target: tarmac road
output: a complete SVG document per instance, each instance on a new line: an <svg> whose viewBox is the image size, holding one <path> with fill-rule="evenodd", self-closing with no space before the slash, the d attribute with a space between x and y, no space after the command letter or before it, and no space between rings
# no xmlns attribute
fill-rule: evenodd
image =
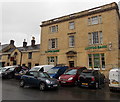
<svg viewBox="0 0 120 102"><path fill-rule="evenodd" d="M2 83L2 100L120 100L120 92L110 92L108 87L107 84L104 88L100 89L92 89L84 88L80 88L76 86L77 87L61 87L57 90L52 90L44 91L42 92L41 90L40 92L38 88L27 87L23 88L19 87L19 81L15 79L11 79L7 80L3 80Z"/></svg>

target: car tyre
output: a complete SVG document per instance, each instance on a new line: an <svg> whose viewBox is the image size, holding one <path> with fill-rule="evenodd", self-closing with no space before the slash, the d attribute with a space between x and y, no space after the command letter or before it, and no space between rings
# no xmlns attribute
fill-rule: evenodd
<svg viewBox="0 0 120 102"><path fill-rule="evenodd" d="M46 84L43 82L41 82L39 86L40 91L42 91L46 90Z"/></svg>
<svg viewBox="0 0 120 102"><path fill-rule="evenodd" d="M10 73L8 76L8 79L14 78L13 77Z"/></svg>
<svg viewBox="0 0 120 102"><path fill-rule="evenodd" d="M21 80L20 83L20 87L24 87L25 85L25 84L24 80Z"/></svg>
<svg viewBox="0 0 120 102"><path fill-rule="evenodd" d="M95 87L97 90L99 88L99 84L100 83L96 82Z"/></svg>

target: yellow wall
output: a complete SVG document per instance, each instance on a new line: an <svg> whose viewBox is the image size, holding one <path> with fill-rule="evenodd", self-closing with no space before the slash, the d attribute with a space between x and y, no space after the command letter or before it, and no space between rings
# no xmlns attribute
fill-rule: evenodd
<svg viewBox="0 0 120 102"><path fill-rule="evenodd" d="M84 66L88 67L88 54L91 53L103 53L105 54L106 70L108 70L113 67L118 67L118 57L119 53L118 44L118 22L120 22L120 19L118 18L118 14L116 10L114 8L114 10L93 14L79 18L78 18L71 20L57 23L44 26L44 24L48 23L48 25L50 21L43 22L42 25L43 25L41 29L41 47L40 51L41 53L40 60L40 64L47 64L47 56L58 56L58 64L64 63L64 64L68 65L68 61L73 60L66 57L66 52L73 50L77 52L77 57L74 58L75 62L75 66ZM90 46L88 43L88 33L90 32L94 32L97 31L102 31L103 35L103 44L99 44L93 45L91 46L105 45L109 46L110 41L112 44L112 49L110 52L108 48L99 49L95 50L91 49L92 50L85 50L85 48ZM48 51L48 40L53 38L57 38L58 40L58 48L52 50L56 50L58 49L61 51L59 52L49 53L45 53L45 51ZM88 25L88 18L91 17L95 16L99 16L100 14L102 17L102 24L90 25ZM68 42L70 41L68 39L70 35L67 34L70 33L74 33L75 31L75 34L71 34L75 36L75 47L73 48L69 48ZM53 26L57 25L58 25L58 32L54 33L50 33L49 31L49 27ZM70 22L73 21L75 22L75 29L71 30L69 28L69 22ZM63 19L67 17L66 15L65 17L57 18L59 19ZM103 8L111 7L110 5L106 6ZM115 6L113 3L112 6ZM51 21L52 23L52 20Z"/></svg>

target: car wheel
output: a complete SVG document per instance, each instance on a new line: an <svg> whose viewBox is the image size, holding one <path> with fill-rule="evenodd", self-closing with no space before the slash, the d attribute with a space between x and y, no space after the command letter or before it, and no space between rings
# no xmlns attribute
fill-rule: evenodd
<svg viewBox="0 0 120 102"><path fill-rule="evenodd" d="M46 84L42 82L43 83L40 83L39 87L40 91L44 91L46 88Z"/></svg>
<svg viewBox="0 0 120 102"><path fill-rule="evenodd" d="M8 76L8 79L11 79L12 77L12 75L10 73Z"/></svg>
<svg viewBox="0 0 120 102"><path fill-rule="evenodd" d="M74 85L77 86L78 86L78 81L75 81Z"/></svg>
<svg viewBox="0 0 120 102"><path fill-rule="evenodd" d="M95 87L97 90L99 88L99 84L100 83L96 82Z"/></svg>
<svg viewBox="0 0 120 102"><path fill-rule="evenodd" d="M20 83L20 87L24 87L25 85L25 84L24 80L21 80Z"/></svg>

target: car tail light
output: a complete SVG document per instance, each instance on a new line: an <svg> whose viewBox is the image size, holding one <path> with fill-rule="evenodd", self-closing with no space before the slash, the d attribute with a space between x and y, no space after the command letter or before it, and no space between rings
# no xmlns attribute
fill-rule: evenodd
<svg viewBox="0 0 120 102"><path fill-rule="evenodd" d="M95 78L93 77L90 79L93 81L95 81Z"/></svg>

